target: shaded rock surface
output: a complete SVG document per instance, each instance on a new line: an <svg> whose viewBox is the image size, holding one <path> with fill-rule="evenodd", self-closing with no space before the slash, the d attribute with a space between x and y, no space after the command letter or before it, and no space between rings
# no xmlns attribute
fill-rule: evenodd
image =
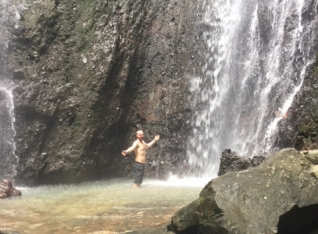
<svg viewBox="0 0 318 234"><path fill-rule="evenodd" d="M172 218L172 226L176 233L198 233L205 234L212 233L225 234L280 233L297 233L308 234L318 229L318 199L317 195L318 191L318 180L309 170L314 164L305 158L303 154L293 149L284 149L258 166L242 172L230 172L209 182L202 191L199 198L194 202L178 211Z"/></svg>
<svg viewBox="0 0 318 234"><path fill-rule="evenodd" d="M255 156L252 158L245 157L239 156L235 152L230 150L231 149L227 149L222 152L222 153L218 175L219 176L226 174L227 172L234 171L241 171L249 168L250 167L254 167L258 165L263 162L266 158L265 156Z"/></svg>

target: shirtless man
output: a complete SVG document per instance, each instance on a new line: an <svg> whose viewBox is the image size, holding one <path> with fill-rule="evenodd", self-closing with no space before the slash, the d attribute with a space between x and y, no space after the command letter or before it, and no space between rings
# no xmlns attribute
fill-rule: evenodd
<svg viewBox="0 0 318 234"><path fill-rule="evenodd" d="M146 144L143 140L144 136L143 131L139 130L136 132L136 136L137 140L134 141L131 147L130 146L127 150L123 150L122 153L123 156L126 156L126 154L132 152L133 150L135 154L134 173L133 171L134 177L134 183L133 187L135 188L139 188L143 180L145 164L146 162L146 151L156 142L160 139L160 135L156 135L154 139L150 142Z"/></svg>

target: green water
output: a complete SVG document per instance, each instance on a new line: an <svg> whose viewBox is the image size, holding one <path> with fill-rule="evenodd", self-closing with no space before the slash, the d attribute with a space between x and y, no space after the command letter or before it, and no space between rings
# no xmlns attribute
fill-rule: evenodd
<svg viewBox="0 0 318 234"><path fill-rule="evenodd" d="M198 198L200 192L205 184L201 181L183 183L179 181L170 182L150 181L146 180L141 189L133 189L131 181L115 180L79 184L75 185L45 186L34 188L16 187L22 191L22 196L18 198L0 200L0 230L13 230L28 234L67 234L72 233L95 234L136 233L164 233L162 230L170 221L172 215L179 209Z"/></svg>

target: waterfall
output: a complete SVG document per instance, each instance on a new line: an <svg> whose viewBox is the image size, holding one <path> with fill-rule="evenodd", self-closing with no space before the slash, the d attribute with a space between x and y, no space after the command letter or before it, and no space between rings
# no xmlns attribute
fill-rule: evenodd
<svg viewBox="0 0 318 234"><path fill-rule="evenodd" d="M14 122L14 109L12 92L8 90L4 87L0 87L0 128L1 132L0 139L0 177L7 178L12 178L15 174L15 166L17 163L18 158L15 154L15 144L14 139L15 135Z"/></svg>
<svg viewBox="0 0 318 234"><path fill-rule="evenodd" d="M14 86L13 82L9 80L8 61L8 51L10 36L9 28L14 26L14 22L17 17L19 17L18 11L18 7L14 6L9 0L0 0L0 132L0 178L5 178L12 179L15 174L15 167L17 163L18 159L15 153L15 145L14 138L16 133L14 126L14 107L12 90Z"/></svg>
<svg viewBox="0 0 318 234"><path fill-rule="evenodd" d="M188 140L187 155L192 174L199 176L216 177L221 154L224 149L230 149L236 151L239 155L251 157L255 155L270 153L275 137L277 123L287 111L292 102L293 98L301 86L307 67L315 60L318 18L317 11L317 1L313 0L216 0L214 1L205 1L205 15L201 23L208 28L203 35L206 45L205 63L202 69L202 76L191 78L190 98L194 111L192 122L193 133Z"/></svg>

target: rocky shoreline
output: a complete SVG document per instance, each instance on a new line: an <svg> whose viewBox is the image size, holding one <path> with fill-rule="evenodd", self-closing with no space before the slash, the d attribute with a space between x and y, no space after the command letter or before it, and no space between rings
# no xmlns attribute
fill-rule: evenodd
<svg viewBox="0 0 318 234"><path fill-rule="evenodd" d="M272 234L276 233L283 234L312 234L318 232L318 200L317 196L318 191L317 162L318 156L317 151L312 151L300 152L293 149L285 149L268 158L258 166L249 168L243 171L237 172L229 172L217 178L210 181L201 192L199 198L187 206L178 211L172 218L172 222L169 229L178 234L191 234L195 233L206 234L216 233L221 234L250 234L254 233L263 234Z"/></svg>

